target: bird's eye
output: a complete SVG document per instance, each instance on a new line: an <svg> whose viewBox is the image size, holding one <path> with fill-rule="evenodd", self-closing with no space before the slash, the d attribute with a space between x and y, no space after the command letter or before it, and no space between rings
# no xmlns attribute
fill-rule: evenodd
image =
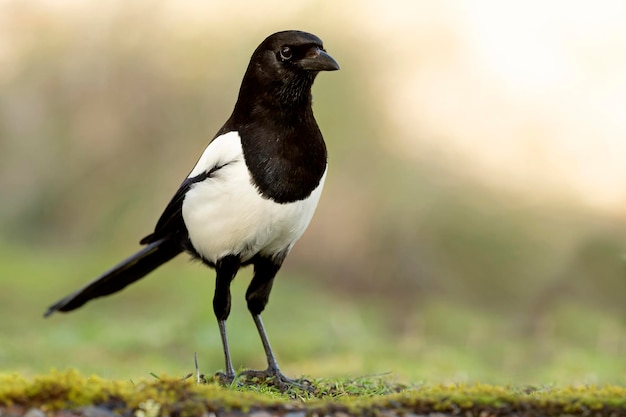
<svg viewBox="0 0 626 417"><path fill-rule="evenodd" d="M290 47L284 46L286 47L282 47L280 51L280 56L283 61L286 61L292 58L292 51Z"/></svg>

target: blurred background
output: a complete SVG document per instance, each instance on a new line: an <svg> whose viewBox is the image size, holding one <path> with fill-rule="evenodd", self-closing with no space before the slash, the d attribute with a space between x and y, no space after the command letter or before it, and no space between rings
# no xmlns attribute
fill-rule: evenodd
<svg viewBox="0 0 626 417"><path fill-rule="evenodd" d="M93 302L73 314L41 319L47 306L136 250L138 240L150 232L167 202L232 109L250 55L263 38L276 31L296 28L317 34L342 67L340 72L320 74L314 87L314 110L329 147L329 174L317 215L283 267L264 318L284 372L315 377L385 374L402 381L476 381L506 383L626 383L626 4L620 1L589 2L410 1L171 1L0 0L0 370L31 374L70 367L107 377L138 378L149 373L183 375L193 369L193 351L199 351L201 369L209 375L223 366L219 337L211 306L214 273L181 257L114 297ZM235 280L233 312L229 321L235 366L264 367L262 347L245 307L244 296L249 270Z"/></svg>

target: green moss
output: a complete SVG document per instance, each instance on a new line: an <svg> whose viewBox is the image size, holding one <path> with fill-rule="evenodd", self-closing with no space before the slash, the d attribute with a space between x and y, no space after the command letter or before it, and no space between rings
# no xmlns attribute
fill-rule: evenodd
<svg viewBox="0 0 626 417"><path fill-rule="evenodd" d="M61 372L53 371L49 374L38 376L30 380L16 374L0 375L0 406L21 405L31 407L39 407L45 411L77 408L89 405L105 405L113 410L117 408L136 410L146 417L150 417L158 407L159 415L165 415L175 410L179 413L192 415L199 409L245 409L253 405L266 406L272 403L265 397L259 394L238 392L215 384L196 385L191 382L168 378L136 381L120 381L103 379L96 376L84 377L74 371Z"/></svg>
<svg viewBox="0 0 626 417"><path fill-rule="evenodd" d="M475 415L484 413L497 415L522 411L529 416L538 415L555 416L564 414L581 415L591 412L603 414L626 415L626 387L595 385L558 387L509 387L480 384L439 384L410 386L389 382L382 378L338 379L322 379L313 381L314 392L293 389L286 392L280 392L273 388L270 380L251 385L237 383L228 388L212 383L197 385L189 380L167 378L127 381L106 380L96 376L84 377L75 371L55 372L28 379L16 374L0 375L0 415L3 406L37 407L46 412L67 409L79 409L83 406L96 405L120 412L131 411L137 417L155 417L175 414L183 417L202 414L207 411L214 412L236 410L244 413L257 409L286 410L305 409L311 413L326 414L338 411L356 415L373 414L392 409L400 413L422 413L439 412L455 414L469 412Z"/></svg>
<svg viewBox="0 0 626 417"><path fill-rule="evenodd" d="M442 385L423 386L415 390L408 390L398 394L388 396L384 399L390 404L409 410L426 412L430 410L455 413L462 411L470 411L474 412L501 410L524 410L546 415L559 415L563 413L584 414L587 410L610 411L621 410L621 413L626 413L626 388L611 386L600 387L592 386L585 386L539 389L528 388L523 390L515 387L506 387L478 384L448 384ZM364 403L360 407L367 407L372 404Z"/></svg>

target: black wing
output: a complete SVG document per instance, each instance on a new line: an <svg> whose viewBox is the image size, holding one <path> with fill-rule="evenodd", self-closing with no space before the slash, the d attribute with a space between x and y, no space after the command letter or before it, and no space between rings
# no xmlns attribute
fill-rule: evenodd
<svg viewBox="0 0 626 417"><path fill-rule="evenodd" d="M187 231L182 215L182 206L184 198L193 183L195 178L186 178L166 207L159 219L156 225L153 233L141 239L140 244L149 244L154 242L167 236L186 235Z"/></svg>
<svg viewBox="0 0 626 417"><path fill-rule="evenodd" d="M151 234L143 238L140 242L142 244L148 244L168 236L187 236L188 232L182 214L182 206L186 194L195 183L203 181L210 177L230 162L228 162L214 167L194 177L185 179L167 206L156 224L155 231Z"/></svg>

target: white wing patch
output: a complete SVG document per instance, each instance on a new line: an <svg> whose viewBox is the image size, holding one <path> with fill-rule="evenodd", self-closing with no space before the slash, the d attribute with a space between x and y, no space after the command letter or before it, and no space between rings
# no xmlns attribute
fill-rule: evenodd
<svg viewBox="0 0 626 417"><path fill-rule="evenodd" d="M217 138L210 143L189 175L190 179L221 165L222 167L205 180L193 184L184 199L182 209L183 218L189 233L190 240L196 251L207 260L214 263L219 259L227 255L239 255L244 263L257 254L271 256L283 251L289 251L298 238L303 234L312 217L320 197L325 178L325 173L316 189L306 199L286 204L280 204L261 196L252 182L250 174L244 160L240 137L237 132L230 132Z"/></svg>
<svg viewBox="0 0 626 417"><path fill-rule="evenodd" d="M194 167L187 178L192 178L209 171L213 168L240 158L243 160L243 156L240 139L237 132L231 131L214 139L207 147Z"/></svg>

